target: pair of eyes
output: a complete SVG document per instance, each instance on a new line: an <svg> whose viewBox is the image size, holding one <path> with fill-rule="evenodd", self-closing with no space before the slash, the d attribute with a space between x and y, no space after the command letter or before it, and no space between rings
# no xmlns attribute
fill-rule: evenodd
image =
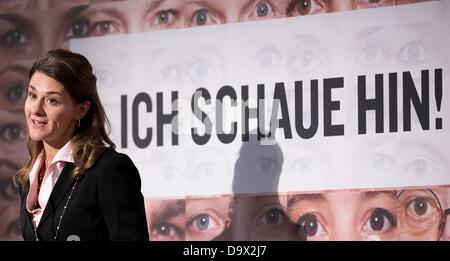
<svg viewBox="0 0 450 261"><path fill-rule="evenodd" d="M222 17L213 10L205 8L195 10L188 20L188 25L189 27L206 25L222 23L224 22ZM272 4L268 1L264 0L257 2L254 6L249 9L248 13L244 13L240 15L241 20L255 20L268 18L277 16L276 10Z"/></svg>
<svg viewBox="0 0 450 261"><path fill-rule="evenodd" d="M26 46L31 45L34 38L33 32L31 28L27 28L19 26L17 26L4 33L0 37L0 46L7 48L12 48ZM68 40L73 38L77 38L86 37L88 34L89 24L86 19L79 18L71 22L68 26L64 32L63 37L64 40Z"/></svg>
<svg viewBox="0 0 450 261"><path fill-rule="evenodd" d="M418 155L409 160L403 167L402 172L405 177L417 178L430 177L438 174L442 172L442 167L440 163L431 157ZM360 161L359 166L365 170L363 171L369 171L379 173L390 173L395 170L396 166L396 160L389 155L384 153L378 152L368 153L363 155Z"/></svg>
<svg viewBox="0 0 450 261"><path fill-rule="evenodd" d="M185 233L188 233L188 236L192 234L206 234L205 236L209 238L217 236L219 233L223 231L225 225L225 221L220 219L221 217L213 213L206 212L197 214L186 222L186 228L180 226L170 222L171 221L165 221L154 224L151 228L151 236L152 240L185 240ZM216 235L210 235L213 233L218 234Z"/></svg>
<svg viewBox="0 0 450 261"><path fill-rule="evenodd" d="M191 234L195 233L196 234L209 233L213 230L215 231L213 236L209 235L209 238L213 238L219 235L225 228L225 224L224 220L220 220L220 217L211 213L200 213L189 219L187 223L186 231ZM287 220L286 214L279 208L275 207L271 207L264 211L261 215L257 216L254 222L253 227L257 230L274 228L275 229L285 223ZM162 240L183 240L185 234L184 229L170 222L164 222L153 225L151 229L151 234L152 238Z"/></svg>
<svg viewBox="0 0 450 261"><path fill-rule="evenodd" d="M94 22L90 25L89 23L84 24L86 33L89 36L99 36L118 33L126 30L122 25L115 21L112 17L111 19L100 19ZM157 28L158 27L170 27L174 26L179 16L179 12L172 9L164 10L159 11L151 18L149 22L149 26Z"/></svg>
<svg viewBox="0 0 450 261"><path fill-rule="evenodd" d="M418 40L414 41L408 42L402 46L393 54L391 54L389 49L383 42L377 41L370 41L364 44L361 48L356 58L358 62L363 64L370 65L375 65L382 64L392 57L396 57L397 61L406 64L416 64L426 62L434 58L434 55L431 47L427 43L423 41Z"/></svg>
<svg viewBox="0 0 450 261"><path fill-rule="evenodd" d="M297 224L297 232L299 237L303 239L310 240L319 240L327 238L332 228L328 227L326 222L320 214L321 213L312 212L310 213L306 213L299 217ZM390 231L396 227L397 223L396 219L392 213L385 209L381 208L376 208L371 210L369 216L362 223L361 229L361 233L367 235L381 235Z"/></svg>
<svg viewBox="0 0 450 261"><path fill-rule="evenodd" d="M279 167L278 161L270 157L261 156L256 159L254 167L256 168L256 173L268 173L268 174L276 172ZM195 171L195 175L196 179L207 179L213 176L215 176L217 171L222 171L216 168L217 164L214 163L214 161L204 161L196 166ZM166 182L175 182L178 178L182 176L182 172L177 168L173 166L166 166L162 168L161 178Z"/></svg>
<svg viewBox="0 0 450 261"><path fill-rule="evenodd" d="M45 97L45 102L49 104L50 105L55 106L61 104L61 102L60 100L53 97ZM28 95L28 99L33 100L39 99L38 98L38 97L35 93L31 92L29 92Z"/></svg>
<svg viewBox="0 0 450 261"><path fill-rule="evenodd" d="M188 25L189 27L206 25L220 23L222 19L212 10L203 8L193 12L188 21ZM90 35L104 35L114 33L120 31L119 25L117 25L114 21L110 20L105 20L93 24L89 29ZM259 19L268 17L273 16L275 12L273 6L269 2L265 1L261 1L256 4L251 12L247 16L248 19ZM170 9L168 10L162 10L156 13L155 17L151 21L151 25L170 25L174 23L179 16L178 11Z"/></svg>
<svg viewBox="0 0 450 261"><path fill-rule="evenodd" d="M19 102L20 101L24 100L26 93L26 86L25 82L17 81L8 84L3 94L6 100L7 100L14 104Z"/></svg>
<svg viewBox="0 0 450 261"><path fill-rule="evenodd" d="M305 44L304 46L296 50L296 51L293 55L289 57L289 69L295 73L309 73L319 71L325 64L325 59L321 53L314 47L309 47ZM409 64L417 64L426 62L434 58L432 48L424 41L412 41L406 43L397 50L395 57L400 63ZM389 49L383 44L376 41L370 41L369 43L363 44L358 53L356 59L359 63L367 65L374 65L381 64L391 57ZM281 58L278 49L271 47L266 47L256 52L254 59L254 68L261 72L266 72L272 70L278 63Z"/></svg>

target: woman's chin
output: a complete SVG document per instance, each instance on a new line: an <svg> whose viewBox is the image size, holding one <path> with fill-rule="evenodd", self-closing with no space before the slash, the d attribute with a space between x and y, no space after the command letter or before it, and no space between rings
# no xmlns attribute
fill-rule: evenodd
<svg viewBox="0 0 450 261"><path fill-rule="evenodd" d="M30 133L30 139L34 141L43 141L45 137L42 135L34 135Z"/></svg>

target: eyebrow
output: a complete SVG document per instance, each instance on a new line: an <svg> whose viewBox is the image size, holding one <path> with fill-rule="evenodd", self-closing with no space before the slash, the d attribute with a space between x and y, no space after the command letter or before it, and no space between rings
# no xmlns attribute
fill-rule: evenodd
<svg viewBox="0 0 450 261"><path fill-rule="evenodd" d="M70 8L66 13L65 16L70 18L74 18L76 17L82 12L89 7L88 5L84 5L82 6L78 6Z"/></svg>
<svg viewBox="0 0 450 261"><path fill-rule="evenodd" d="M164 1L165 0L158 0L156 1L148 2L145 8L144 7L145 13L151 12L149 11L152 11L160 6Z"/></svg>
<svg viewBox="0 0 450 261"><path fill-rule="evenodd" d="M90 8L88 14L90 15L94 15L100 13L104 13L108 15L120 17L122 17L122 16L119 10L120 10L120 5L116 6L112 6L102 7L104 6L94 7Z"/></svg>
<svg viewBox="0 0 450 261"><path fill-rule="evenodd" d="M121 6L121 5L113 6L109 7L99 7L97 8L93 7L88 10L87 14L89 21L89 26L92 26L90 17L91 15L102 14L106 14L106 15L114 17L120 20L122 23L127 25L128 27L128 23L124 17L121 11L119 11ZM128 32L128 28L127 27L126 32Z"/></svg>
<svg viewBox="0 0 450 261"><path fill-rule="evenodd" d="M287 205L288 208L297 203L303 201L325 201L327 200L325 195L321 193L316 193L312 194L298 194L292 197L288 200Z"/></svg>
<svg viewBox="0 0 450 261"><path fill-rule="evenodd" d="M394 200L398 199L397 198L397 191L365 191L367 192L363 192L360 196L361 199L365 200L372 199L379 195L380 194L385 194L387 195Z"/></svg>
<svg viewBox="0 0 450 261"><path fill-rule="evenodd" d="M61 92L55 91L50 91L45 93L48 95L52 95L55 94L60 96L64 96L63 95ZM36 91L36 88L34 86L30 85L29 84L29 88L33 90L34 91Z"/></svg>
<svg viewBox="0 0 450 261"><path fill-rule="evenodd" d="M11 13L6 13L4 14L0 14L0 20L4 20L19 27L23 27L27 28L28 27L32 27L32 22L27 19L17 14Z"/></svg>
<svg viewBox="0 0 450 261"><path fill-rule="evenodd" d="M185 213L185 205L183 200L178 200L175 202L169 202L165 203L163 209L160 214L155 216L154 221L155 219L154 223L161 223Z"/></svg>
<svg viewBox="0 0 450 261"><path fill-rule="evenodd" d="M7 73L5 72L11 71L18 72L26 75L28 73L28 69L24 66L20 65L8 65L1 71L0 72L0 77Z"/></svg>

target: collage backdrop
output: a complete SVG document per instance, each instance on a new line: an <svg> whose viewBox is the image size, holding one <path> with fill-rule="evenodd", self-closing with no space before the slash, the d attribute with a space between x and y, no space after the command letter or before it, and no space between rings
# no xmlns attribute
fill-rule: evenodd
<svg viewBox="0 0 450 261"><path fill-rule="evenodd" d="M140 172L145 203L150 240L450 240L450 157L450 96L446 88L450 79L450 1L378 0L7 0L0 0L0 240L22 240L18 219L19 205L18 189L11 178L27 159L23 105L27 96L28 70L33 60L52 49L64 48L84 54L93 63L99 93L111 123L111 136L119 151L130 156Z"/></svg>

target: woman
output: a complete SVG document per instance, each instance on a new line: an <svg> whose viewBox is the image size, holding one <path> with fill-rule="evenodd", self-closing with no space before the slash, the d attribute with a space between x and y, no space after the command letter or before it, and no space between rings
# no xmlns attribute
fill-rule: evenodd
<svg viewBox="0 0 450 261"><path fill-rule="evenodd" d="M24 108L28 130L27 135L27 144L31 160L17 174L15 178L21 189L21 223L24 240L148 240L148 236L143 197L140 190L141 183L139 173L129 157L114 150L115 146L107 135L105 124L109 125L96 89L96 78L92 72L92 66L84 56L63 49L50 51L42 58L34 62L29 74L28 94Z"/></svg>

